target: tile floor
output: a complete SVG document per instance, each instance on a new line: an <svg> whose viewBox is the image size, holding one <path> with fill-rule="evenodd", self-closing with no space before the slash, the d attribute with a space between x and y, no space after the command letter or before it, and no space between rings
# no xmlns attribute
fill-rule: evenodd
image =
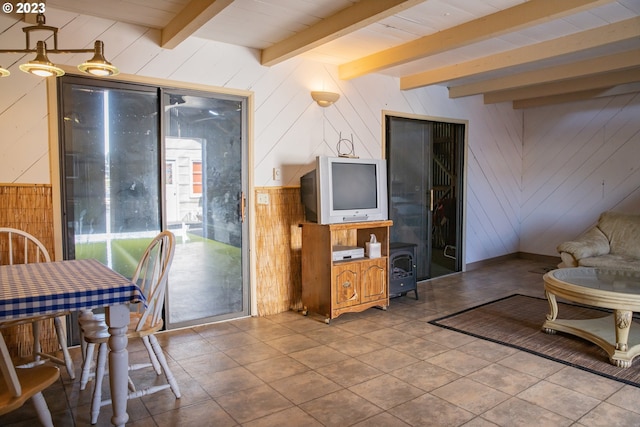
<svg viewBox="0 0 640 427"><path fill-rule="evenodd" d="M523 352L429 325L427 320L514 293L542 296L542 264L527 260L513 260L497 265L421 283L419 287L420 300L416 301L412 294L393 299L388 310L370 309L361 313L343 315L326 325L321 317L290 312L262 318L250 318L162 333L160 339L182 391L182 398L176 400L169 390L129 401L130 426L248 426L560 426L640 426L640 389L610 380ZM44 393L57 426L89 426L90 386L84 391L64 373L60 382ZM0 417L0 426L33 426L37 423L29 402L19 411ZM141 345L131 342L130 356L133 361L143 355ZM104 406L97 425L109 425L110 406ZM79 359L77 347L73 355Z"/></svg>

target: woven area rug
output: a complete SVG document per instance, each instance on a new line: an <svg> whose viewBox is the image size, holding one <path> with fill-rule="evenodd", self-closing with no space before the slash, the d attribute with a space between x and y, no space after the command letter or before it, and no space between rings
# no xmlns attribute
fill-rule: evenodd
<svg viewBox="0 0 640 427"><path fill-rule="evenodd" d="M640 387L640 359L635 360L630 368L619 368L609 363L607 353L599 347L586 340L559 332L552 336L541 331L541 327L549 310L547 299L520 295L512 295L507 297L440 318L430 321L431 324L518 349L634 386ZM586 319L602 317L610 314L603 310L559 302L559 311L558 318L567 319ZM635 323L632 327L640 327Z"/></svg>

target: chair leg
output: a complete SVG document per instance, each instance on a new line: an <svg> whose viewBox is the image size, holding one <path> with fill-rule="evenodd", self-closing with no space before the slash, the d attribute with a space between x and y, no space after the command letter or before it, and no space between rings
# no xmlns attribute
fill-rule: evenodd
<svg viewBox="0 0 640 427"><path fill-rule="evenodd" d="M149 337L145 335L142 339L142 340L147 350L151 364L158 375L162 375L162 369L157 357L150 343Z"/></svg>
<svg viewBox="0 0 640 427"><path fill-rule="evenodd" d="M170 369L168 365L165 357L163 351L154 335L150 335L149 338L153 349L156 356L164 371L167 380L176 398L181 398L181 393L178 384Z"/></svg>
<svg viewBox="0 0 640 427"><path fill-rule="evenodd" d="M108 345L105 343L101 343L98 348L98 354L97 365L95 375L94 393L93 394L91 406L91 425L96 424L97 422L102 402L102 384L105 372L106 361L108 352Z"/></svg>
<svg viewBox="0 0 640 427"><path fill-rule="evenodd" d="M75 378L75 371L72 359L69 352L67 345L67 340L64 328L63 327L61 317L54 318L54 323L60 347L63 354L63 360L67 371L71 379L74 380Z"/></svg>
<svg viewBox="0 0 640 427"><path fill-rule="evenodd" d="M35 361L39 361L41 356L40 357L41 352L40 333L40 321L36 321L31 323L32 327L33 347L33 356Z"/></svg>
<svg viewBox="0 0 640 427"><path fill-rule="evenodd" d="M85 343L86 348L85 349L85 353L83 357L83 362L81 375L80 382L80 389L84 390L91 376L91 367L93 360L95 345L94 343Z"/></svg>
<svg viewBox="0 0 640 427"><path fill-rule="evenodd" d="M51 414L42 393L40 392L32 396L32 401L36 410L37 415L41 423L45 427L54 427L52 419Z"/></svg>

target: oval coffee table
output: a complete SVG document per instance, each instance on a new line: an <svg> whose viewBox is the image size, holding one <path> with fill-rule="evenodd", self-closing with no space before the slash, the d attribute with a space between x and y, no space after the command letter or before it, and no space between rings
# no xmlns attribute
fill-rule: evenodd
<svg viewBox="0 0 640 427"><path fill-rule="evenodd" d="M546 333L553 334L558 331L572 334L588 340L599 346L606 351L612 364L624 368L630 367L634 358L640 353L640 324L636 324L635 330L631 330L633 312L640 312L640 273L629 271L579 267L554 270L544 274L545 293L549 303L550 309L542 328ZM612 310L612 314L603 313L603 317L593 319L581 320L558 319L558 308L556 297L577 303Z"/></svg>

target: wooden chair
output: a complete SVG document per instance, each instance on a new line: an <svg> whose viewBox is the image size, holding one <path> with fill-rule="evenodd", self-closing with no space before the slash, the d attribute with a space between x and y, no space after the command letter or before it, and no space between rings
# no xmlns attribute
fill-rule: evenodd
<svg viewBox="0 0 640 427"><path fill-rule="evenodd" d="M42 393L42 391L57 381L60 375L58 368L54 366L42 365L16 370L13 365L12 360L3 337L0 335L0 416L20 408L31 397L39 419L43 426L48 427L53 427L52 417Z"/></svg>
<svg viewBox="0 0 640 427"><path fill-rule="evenodd" d="M68 350L66 332L63 323L64 315L57 314L29 318L12 321L0 322L0 329L31 324L33 339L33 346L32 355L34 363L21 366L28 367L41 363L46 359L58 364L65 366L71 379L75 379L75 372L72 359ZM51 262L50 256L44 245L32 235L22 230L0 226L0 247L4 250L0 251L0 265L24 264L38 262ZM41 340L41 327L43 322L53 318L58 344L62 352L62 359L53 354L42 351Z"/></svg>
<svg viewBox="0 0 640 427"><path fill-rule="evenodd" d="M127 399L139 397L170 388L176 397L180 399L181 395L177 382L167 364L164 354L154 334L163 328L162 314L167 285L167 280L175 249L175 237L170 231L164 231L154 238L142 256L132 279L141 289L146 298L146 304L134 304L130 313L130 320L127 336L129 340L140 338L148 353L150 363L131 365L129 370L153 367L157 375L164 373L167 383L138 390L130 379L130 391ZM81 389L84 389L91 375L91 367L95 346L98 345L98 354L94 376L95 380L91 409L91 423L96 424L101 406L110 404L111 400L102 400L102 384L106 367L109 333L104 317L97 314L92 316L80 317L79 322L86 348L81 377Z"/></svg>

